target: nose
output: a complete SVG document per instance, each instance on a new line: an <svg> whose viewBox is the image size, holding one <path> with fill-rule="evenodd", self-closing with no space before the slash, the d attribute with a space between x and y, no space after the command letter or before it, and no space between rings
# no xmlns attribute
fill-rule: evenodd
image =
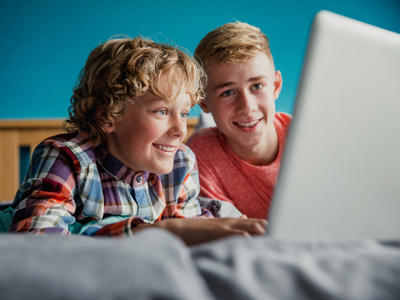
<svg viewBox="0 0 400 300"><path fill-rule="evenodd" d="M183 140L186 136L187 132L187 128L186 119L182 118L179 116L174 116L174 117L170 119L169 129L168 130L168 134L172 137L177 137L182 139Z"/></svg>
<svg viewBox="0 0 400 300"><path fill-rule="evenodd" d="M236 112L239 114L244 114L248 115L257 110L257 101L254 95L244 92L240 93L236 99Z"/></svg>

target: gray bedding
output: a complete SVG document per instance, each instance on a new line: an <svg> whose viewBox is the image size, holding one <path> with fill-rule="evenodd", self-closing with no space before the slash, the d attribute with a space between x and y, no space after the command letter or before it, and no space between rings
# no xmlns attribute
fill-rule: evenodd
<svg viewBox="0 0 400 300"><path fill-rule="evenodd" d="M251 239L235 237L190 248L186 247L178 238L160 229L148 229L140 231L132 238L121 239L111 238L92 238L83 236L33 235L0 234L0 299L190 299L395 299L400 299L400 239L386 242L371 241L332 243L299 242L275 240L265 236Z"/></svg>

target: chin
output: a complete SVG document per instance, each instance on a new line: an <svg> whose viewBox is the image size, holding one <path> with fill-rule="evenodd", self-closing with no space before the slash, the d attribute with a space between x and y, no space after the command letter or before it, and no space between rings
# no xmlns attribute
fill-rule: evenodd
<svg viewBox="0 0 400 300"><path fill-rule="evenodd" d="M151 173L153 173L161 175L168 174L172 172L173 168L173 166L168 166L170 167L162 166L164 167L155 168L155 170Z"/></svg>

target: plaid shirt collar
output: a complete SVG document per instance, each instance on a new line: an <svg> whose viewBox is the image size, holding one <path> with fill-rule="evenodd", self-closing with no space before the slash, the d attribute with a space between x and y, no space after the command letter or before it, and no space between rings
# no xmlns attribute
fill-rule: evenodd
<svg viewBox="0 0 400 300"><path fill-rule="evenodd" d="M145 171L136 172L123 163L111 154L107 150L104 144L97 147L95 151L96 151L96 160L106 172L124 182L128 184L133 186L133 187L141 185L146 182L149 176L149 172Z"/></svg>

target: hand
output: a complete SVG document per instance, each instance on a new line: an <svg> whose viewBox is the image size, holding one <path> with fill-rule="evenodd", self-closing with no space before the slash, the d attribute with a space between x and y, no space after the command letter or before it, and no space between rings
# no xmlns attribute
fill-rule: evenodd
<svg viewBox="0 0 400 300"><path fill-rule="evenodd" d="M156 222L153 224L148 224L138 225L138 229L142 227L156 227L165 229L178 236L189 246L198 244L234 235L239 235L249 237L252 235L260 235L264 234L267 223L267 221L263 219L249 219L244 217L242 218L228 218L206 219L167 219Z"/></svg>

